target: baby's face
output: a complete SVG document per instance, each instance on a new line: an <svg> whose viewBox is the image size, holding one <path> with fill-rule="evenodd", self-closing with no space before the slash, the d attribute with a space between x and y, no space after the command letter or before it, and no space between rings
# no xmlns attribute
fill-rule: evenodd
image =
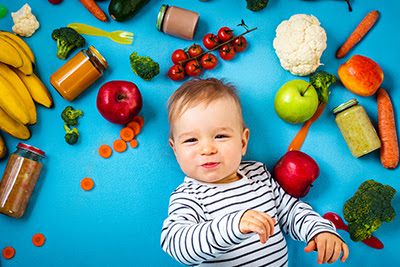
<svg viewBox="0 0 400 267"><path fill-rule="evenodd" d="M249 129L243 129L237 105L232 99L224 98L212 102L206 107L202 104L189 109L173 122L172 127L172 133L173 137L170 142L182 171L188 176L200 181L210 183L227 183L239 180L237 172L242 157L246 152L249 135Z"/></svg>

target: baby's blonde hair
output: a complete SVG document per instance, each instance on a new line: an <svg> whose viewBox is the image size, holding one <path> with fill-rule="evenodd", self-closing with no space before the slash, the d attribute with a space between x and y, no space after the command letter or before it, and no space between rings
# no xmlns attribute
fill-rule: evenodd
<svg viewBox="0 0 400 267"><path fill-rule="evenodd" d="M199 78L195 78L184 83L172 94L167 103L168 119L170 126L169 134L172 139L172 123L182 115L187 110L201 104L207 105L216 100L227 97L233 99L237 106L239 111L239 115L243 129L247 127L246 126L243 120L241 102L236 88L233 84L214 78L209 78L203 79Z"/></svg>

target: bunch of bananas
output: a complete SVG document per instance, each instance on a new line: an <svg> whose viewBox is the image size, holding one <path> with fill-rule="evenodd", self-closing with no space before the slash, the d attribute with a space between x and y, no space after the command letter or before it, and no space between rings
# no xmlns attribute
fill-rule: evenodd
<svg viewBox="0 0 400 267"><path fill-rule="evenodd" d="M49 108L53 105L53 100L48 90L42 82L33 72L35 61L34 54L30 48L21 38L14 34L6 31L0 31L0 129L14 137L25 140L30 138L31 134L26 124L35 124L37 120L37 116L35 102Z"/></svg>

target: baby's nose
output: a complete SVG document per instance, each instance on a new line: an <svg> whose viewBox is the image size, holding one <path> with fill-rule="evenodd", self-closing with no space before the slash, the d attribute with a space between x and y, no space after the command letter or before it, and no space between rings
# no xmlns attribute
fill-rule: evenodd
<svg viewBox="0 0 400 267"><path fill-rule="evenodd" d="M217 151L217 149L214 143L209 141L207 142L203 142L201 146L201 151L200 151L202 155L206 155L215 154Z"/></svg>

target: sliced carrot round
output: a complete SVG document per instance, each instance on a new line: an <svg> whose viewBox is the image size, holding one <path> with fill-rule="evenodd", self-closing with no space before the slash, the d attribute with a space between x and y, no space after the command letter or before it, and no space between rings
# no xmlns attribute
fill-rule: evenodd
<svg viewBox="0 0 400 267"><path fill-rule="evenodd" d="M35 246L40 247L44 244L45 240L45 238L43 234L39 233L35 234L32 238L32 242Z"/></svg>
<svg viewBox="0 0 400 267"><path fill-rule="evenodd" d="M120 153L125 151L127 149L127 145L126 142L120 139L116 139L113 143L113 147L115 151Z"/></svg>
<svg viewBox="0 0 400 267"><path fill-rule="evenodd" d="M143 128L144 122L144 121L143 117L139 115L135 115L133 119L131 120L138 122L141 128L142 126Z"/></svg>
<svg viewBox="0 0 400 267"><path fill-rule="evenodd" d="M134 132L135 135L138 135L140 131L141 128L139 123L136 121L130 121L126 126L127 128L131 128Z"/></svg>
<svg viewBox="0 0 400 267"><path fill-rule="evenodd" d="M14 257L15 253L15 249L13 247L7 246L9 247L5 247L2 252L3 257L6 259L10 259Z"/></svg>
<svg viewBox="0 0 400 267"><path fill-rule="evenodd" d="M133 129L128 127L125 127L121 129L120 134L121 139L127 142L131 141L134 138L135 134Z"/></svg>
<svg viewBox="0 0 400 267"><path fill-rule="evenodd" d="M105 158L109 158L111 156L112 152L112 150L110 146L106 145L101 145L99 149L99 153L101 157Z"/></svg>
<svg viewBox="0 0 400 267"><path fill-rule="evenodd" d="M86 191L88 191L92 189L94 185L94 181L90 178L87 177L81 180L81 188Z"/></svg>
<svg viewBox="0 0 400 267"><path fill-rule="evenodd" d="M132 148L136 148L138 144L137 140L135 139L134 139L130 141L129 144Z"/></svg>

